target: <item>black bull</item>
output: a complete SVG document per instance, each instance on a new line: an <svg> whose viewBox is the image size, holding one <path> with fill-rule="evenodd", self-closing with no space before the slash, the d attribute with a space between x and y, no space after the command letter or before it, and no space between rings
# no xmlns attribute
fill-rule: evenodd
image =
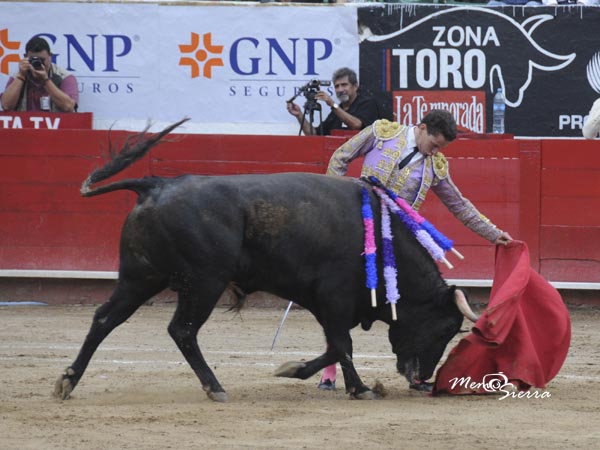
<svg viewBox="0 0 600 450"><path fill-rule="evenodd" d="M432 258L397 218L392 219L398 274L397 282L402 296L398 303L398 320L393 322L383 287L377 290L378 306L373 309L365 283L363 223L361 213L361 184L351 179L303 173L227 176L185 176L169 179L156 177L124 180L93 189L89 186L117 173L142 156L166 134L176 127L178 123L155 135L140 135L106 165L92 173L82 185L82 196L92 196L122 189L135 191L138 195L137 203L127 218L121 234L119 276L117 285L108 302L97 308L90 330L76 359L56 383L55 396L66 400L80 380L95 350L111 331L130 317L144 302L167 287L178 292L178 306L167 330L213 401L226 401L226 393L205 361L197 341L198 330L209 317L222 293L233 283L244 292L265 291L295 302L310 311L324 328L328 351L311 361L286 363L275 373L280 376L306 379L328 365L340 362L347 392L355 398L373 398L374 394L361 380L353 365L350 330L360 324L367 330L375 320L389 323L389 339L397 359L397 369L411 382L423 381L431 376L447 344L459 330L463 315L454 301L455 289L446 284ZM378 199L371 192L371 202L375 216L379 213Z"/></svg>

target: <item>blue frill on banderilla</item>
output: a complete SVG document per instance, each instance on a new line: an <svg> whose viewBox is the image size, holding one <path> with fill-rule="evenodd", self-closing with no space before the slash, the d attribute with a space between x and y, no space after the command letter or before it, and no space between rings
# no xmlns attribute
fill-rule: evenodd
<svg viewBox="0 0 600 450"><path fill-rule="evenodd" d="M380 199L381 207L381 228L385 286L387 303L391 305L393 321L397 319L396 312L396 303L401 297L397 285L397 268L393 248L393 234L391 228L390 212L398 216L423 247L427 250L434 260L442 262L450 269L454 268L446 258L445 253L450 250L462 260L463 256L453 248L453 242L436 229L433 225L416 212L406 201L387 188L375 177L372 176L365 180L373 186L373 190ZM376 246L375 241L373 213L370 202L369 189L362 187L362 213L365 232L365 256L366 286L371 292L372 306L377 307L376 292L378 281L376 262Z"/></svg>

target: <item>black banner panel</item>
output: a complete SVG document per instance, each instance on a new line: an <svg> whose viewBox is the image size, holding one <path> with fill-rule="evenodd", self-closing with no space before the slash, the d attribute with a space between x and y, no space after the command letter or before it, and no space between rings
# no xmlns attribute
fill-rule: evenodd
<svg viewBox="0 0 600 450"><path fill-rule="evenodd" d="M461 132L487 133L492 131L492 100L498 88L502 88L506 101L505 132L517 136L580 137L583 123L592 104L600 95L600 8L576 6L540 7L458 7L430 5L387 5L360 7L358 11L360 39L360 84L363 92L376 98L382 107L385 117L407 124L418 123L429 110L437 108L448 109L453 112Z"/></svg>

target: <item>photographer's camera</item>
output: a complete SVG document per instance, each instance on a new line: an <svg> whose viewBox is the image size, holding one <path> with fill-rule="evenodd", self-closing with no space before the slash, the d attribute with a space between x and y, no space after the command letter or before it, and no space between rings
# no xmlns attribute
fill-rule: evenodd
<svg viewBox="0 0 600 450"><path fill-rule="evenodd" d="M34 56L29 58L29 62L34 69L37 70L42 70L44 67L44 62L43 58Z"/></svg>

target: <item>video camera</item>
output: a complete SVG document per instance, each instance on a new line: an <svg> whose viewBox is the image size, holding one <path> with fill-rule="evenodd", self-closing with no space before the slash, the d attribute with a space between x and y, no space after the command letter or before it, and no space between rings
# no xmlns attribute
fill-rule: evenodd
<svg viewBox="0 0 600 450"><path fill-rule="evenodd" d="M33 56L29 58L29 62L34 69L37 70L42 70L44 67L44 62L43 58L34 56Z"/></svg>
<svg viewBox="0 0 600 450"><path fill-rule="evenodd" d="M332 81L326 80L321 80L313 79L303 86L297 89L297 93L291 98L286 102L290 103L294 101L298 95L302 94L306 97L307 101L307 105L312 109L320 109L318 104L315 99L316 94L320 91L319 86L330 86Z"/></svg>
<svg viewBox="0 0 600 450"><path fill-rule="evenodd" d="M297 92L291 99L287 100L288 103L292 103L298 95L302 94L306 97L306 102L304 106L304 111L301 123L300 124L300 129L299 133L301 135L307 114L309 117L309 121L311 130L314 128L313 123L314 115L314 111L318 111L319 117L318 128L320 128L322 123L321 106L316 99L316 95L320 90L320 86L330 86L332 81L326 80L321 80L313 79L300 88L297 88Z"/></svg>
<svg viewBox="0 0 600 450"><path fill-rule="evenodd" d="M326 80L322 80L312 79L305 85L299 88L299 93L302 93L306 97L307 101L314 101L316 95L320 90L320 86L330 86L332 81Z"/></svg>

